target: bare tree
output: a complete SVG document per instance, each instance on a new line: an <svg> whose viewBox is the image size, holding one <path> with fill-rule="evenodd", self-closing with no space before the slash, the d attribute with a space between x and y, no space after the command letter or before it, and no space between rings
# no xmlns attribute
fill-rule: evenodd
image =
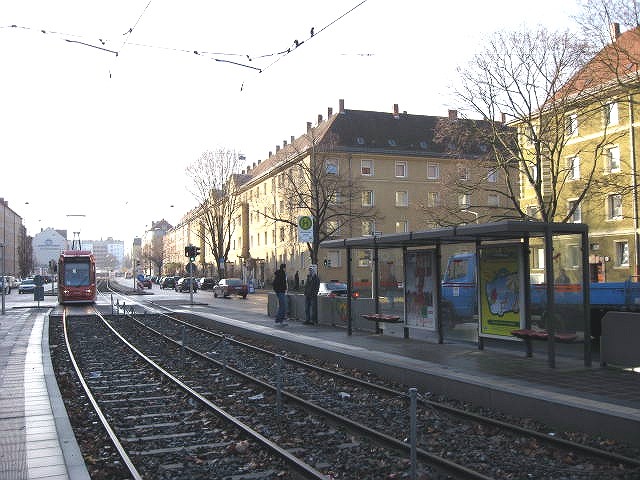
<svg viewBox="0 0 640 480"><path fill-rule="evenodd" d="M575 142L576 125L579 118L581 125L602 125L603 111L607 103L606 86L596 82L587 82L582 74L592 55L592 49L569 32L550 32L542 28L536 31L498 32L464 69L459 69L461 86L457 93L458 97L470 110L472 116L487 119L482 122L460 122L448 125L442 137L473 139L488 150L484 160L492 161L507 182L494 191L508 202L516 216L524 219L548 221L569 221L587 197L592 198L629 184L628 180L610 176L603 182L601 176L605 147L626 133L607 132L590 142ZM574 199L567 208L567 198ZM575 162L579 162L579 176ZM510 127L505 129L505 118Z"/></svg>
<svg viewBox="0 0 640 480"><path fill-rule="evenodd" d="M267 211L266 217L284 228L288 226L293 235L288 235L289 241L292 245L298 242L296 234L299 216L306 215L313 217L313 241L306 244L312 263L318 264L320 244L324 240L348 233L345 229L350 228L355 220L362 221L373 220L376 214L374 207L362 207L362 187L353 177L344 164L341 168L339 155L330 134L323 137L310 128L307 133L292 143L284 154L289 153L288 160L283 162L277 177L279 193L278 197Z"/></svg>
<svg viewBox="0 0 640 480"><path fill-rule="evenodd" d="M234 218L240 207L237 184L232 177L240 171L240 156L233 150L220 148L215 151L205 151L197 160L187 167L186 172L192 181L192 193L196 199L198 206L193 210L192 218L199 226L195 233L215 259L217 271L220 278L225 277L225 269L224 262L228 256L234 231Z"/></svg>
<svg viewBox="0 0 640 480"><path fill-rule="evenodd" d="M152 264L156 267L155 270L159 272L162 272L163 263L164 259L163 253L162 236L156 235L151 236L151 243L145 244L141 251L141 258L145 264Z"/></svg>

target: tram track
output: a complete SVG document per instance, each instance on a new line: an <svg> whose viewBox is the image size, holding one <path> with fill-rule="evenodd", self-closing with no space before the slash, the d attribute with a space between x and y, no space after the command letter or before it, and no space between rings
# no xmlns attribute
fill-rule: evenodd
<svg viewBox="0 0 640 480"><path fill-rule="evenodd" d="M245 475L249 478L264 478L323 479L325 476L222 410L136 349L107 325L103 317L97 311L95 316L75 317L72 325L65 322L66 340L79 375L86 387L85 393L99 413L113 442L129 469L131 478L239 478L233 475Z"/></svg>
<svg viewBox="0 0 640 480"><path fill-rule="evenodd" d="M615 452L603 450L514 425L419 397L418 434L436 439L440 444L420 443L420 449L428 448L446 460L454 462L458 456L479 455L480 468L477 477L470 476L464 478L639 478L638 460ZM322 409L350 417L367 428L377 428L399 441L406 440L407 429L396 432L393 425L406 422L407 408L407 392L398 391L388 386L374 384L368 379L358 379L344 373L313 365L286 355L281 359L288 364L287 368L301 368L301 373L286 373L286 394L303 402L310 399ZM256 363L250 370L263 385L265 391L274 384L275 378L258 374L270 371L265 365L273 365L275 353L263 347L252 345L220 333L213 332L193 324L193 317L187 323L176 316L152 315L137 315L138 321L160 331L181 350L183 341L196 354L208 359L214 358L228 371ZM503 471L499 459L492 456L495 449L500 456L511 458L512 465ZM442 418L451 415L476 425L450 424ZM362 412L362 419L349 408L344 413L338 413L347 404ZM394 413L381 406L400 405L401 414ZM491 437L507 438L508 445L494 443ZM476 449L474 436L482 440L484 448ZM254 355L266 357L266 363L254 362ZM461 438L447 439L447 430ZM159 306L149 307L158 314ZM509 435L501 434L505 429L510 431ZM488 475L483 477L483 464ZM207 319L198 323L211 324ZM188 334L183 333L183 329L188 329ZM327 394L327 384L331 385ZM528 461L534 464L529 468ZM467 457L465 464L470 465Z"/></svg>
<svg viewBox="0 0 640 480"><path fill-rule="evenodd" d="M515 478L524 471L532 472L533 478L554 478L560 474L573 478L638 478L640 461L635 458L577 443L488 417L458 409L421 397L419 403L421 409L418 413L419 449L425 452L436 452L444 458L461 464L471 469L486 470L492 478ZM309 400L325 409L345 417L374 430L382 431L396 439L407 438L408 393L328 370L293 358L282 357L289 365L287 391L298 398ZM274 383L274 378L269 376L268 366L276 353L244 343L224 335L217 336L198 326L191 326L192 319L188 322L181 321L180 328L170 325L161 327L169 337L178 342L184 342L196 351L213 353L227 366L232 365L256 375L268 385ZM519 459L518 464L505 467L514 471L500 469L502 452L508 450ZM169 321L167 316L145 316L141 322L158 327L157 323ZM479 460L470 455L468 447L475 444L485 445L482 449L474 452ZM183 330L188 324L192 332L186 335ZM208 351L213 343L217 346L214 352ZM257 356L264 356L263 364L257 360ZM461 445L456 451L451 445ZM446 435L448 431L454 432L452 436Z"/></svg>

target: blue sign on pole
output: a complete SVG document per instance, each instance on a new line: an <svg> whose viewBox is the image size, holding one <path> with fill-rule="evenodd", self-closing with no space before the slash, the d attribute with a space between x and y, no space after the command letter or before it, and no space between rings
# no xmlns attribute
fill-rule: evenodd
<svg viewBox="0 0 640 480"><path fill-rule="evenodd" d="M143 274L138 274L137 277L136 277L138 281L143 281L145 278Z"/></svg>

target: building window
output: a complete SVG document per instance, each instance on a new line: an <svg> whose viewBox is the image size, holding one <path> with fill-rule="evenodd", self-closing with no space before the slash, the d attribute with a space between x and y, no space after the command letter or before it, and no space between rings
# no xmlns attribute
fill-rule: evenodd
<svg viewBox="0 0 640 480"><path fill-rule="evenodd" d="M280 240L282 243L285 239L285 227L280 227Z"/></svg>
<svg viewBox="0 0 640 480"><path fill-rule="evenodd" d="M374 192L370 190L368 190L362 192L362 206L365 207L370 207L374 206Z"/></svg>
<svg viewBox="0 0 640 480"><path fill-rule="evenodd" d="M611 195L607 198L608 218L610 220L617 220L622 218L622 195L618 194L613 194L615 195Z"/></svg>
<svg viewBox="0 0 640 480"><path fill-rule="evenodd" d="M433 180L441 178L440 177L440 173L439 164L437 163L428 163L427 166L427 179Z"/></svg>
<svg viewBox="0 0 640 480"><path fill-rule="evenodd" d="M579 267L581 263L581 250L580 246L576 245L567 245L567 265L573 268Z"/></svg>
<svg viewBox="0 0 640 480"><path fill-rule="evenodd" d="M404 221L396 221L395 226L395 232L398 233L404 233L408 232L408 223L405 219Z"/></svg>
<svg viewBox="0 0 640 480"><path fill-rule="evenodd" d="M363 220L362 223L362 235L373 235L375 231L375 222L372 220Z"/></svg>
<svg viewBox="0 0 640 480"><path fill-rule="evenodd" d="M544 248L538 247L532 247L531 251L532 253L532 264L533 268L540 269L544 269L545 265L544 258L545 260Z"/></svg>
<svg viewBox="0 0 640 480"><path fill-rule="evenodd" d="M621 168L620 155L620 150L618 146L605 149L606 167L608 172L613 173L620 172Z"/></svg>
<svg viewBox="0 0 640 480"><path fill-rule="evenodd" d="M369 267L371 263L371 250L361 250L358 259L358 266L361 267Z"/></svg>
<svg viewBox="0 0 640 480"><path fill-rule="evenodd" d="M576 180L580 179L580 158L577 156L573 156L568 159L568 167L569 171L568 178L571 180Z"/></svg>
<svg viewBox="0 0 640 480"><path fill-rule="evenodd" d="M327 267L332 268L340 268L341 266L341 258L340 251L339 251L330 250L326 252Z"/></svg>
<svg viewBox="0 0 640 480"><path fill-rule="evenodd" d="M264 242L265 246L267 245L268 241L267 235L267 231L265 231L264 234Z"/></svg>
<svg viewBox="0 0 640 480"><path fill-rule="evenodd" d="M578 135L578 118L576 113L575 113L568 115L566 118L566 135L569 136L574 136Z"/></svg>
<svg viewBox="0 0 640 480"><path fill-rule="evenodd" d="M605 125L609 126L610 125L617 125L619 121L619 117L618 104L617 102L613 102L605 105Z"/></svg>
<svg viewBox="0 0 640 480"><path fill-rule="evenodd" d="M463 166L459 167L458 168L458 177L460 181L468 181L469 179L469 169L466 167L461 167Z"/></svg>
<svg viewBox="0 0 640 480"><path fill-rule="evenodd" d="M439 192L428 192L427 197L427 206L432 208L439 207L440 203L439 194Z"/></svg>
<svg viewBox="0 0 640 480"><path fill-rule="evenodd" d="M498 194L493 193L489 193L487 197L487 205L490 207L499 207L500 205L500 200Z"/></svg>
<svg viewBox="0 0 640 480"><path fill-rule="evenodd" d="M361 159L361 175L366 176L372 176L374 175L373 164L373 160L367 160L363 159L362 161Z"/></svg>
<svg viewBox="0 0 640 480"><path fill-rule="evenodd" d="M333 192L331 195L330 199L330 203L331 203L334 205L340 205L342 202L342 197L340 192Z"/></svg>
<svg viewBox="0 0 640 480"><path fill-rule="evenodd" d="M615 262L616 266L629 266L629 248L628 241L615 241L615 249L616 255Z"/></svg>
<svg viewBox="0 0 640 480"><path fill-rule="evenodd" d="M401 178L403 178L407 176L407 162L405 161L396 161L395 164L395 176Z"/></svg>
<svg viewBox="0 0 640 480"><path fill-rule="evenodd" d="M470 194L459 194L458 197L458 203L459 207L464 208L468 208L470 205Z"/></svg>
<svg viewBox="0 0 640 480"><path fill-rule="evenodd" d="M338 175L339 173L339 164L338 160L332 159L326 161L326 173L332 175Z"/></svg>
<svg viewBox="0 0 640 480"><path fill-rule="evenodd" d="M578 202L573 200L568 202L569 203L568 207L568 211L571 211L574 207L575 205L575 209L570 219L571 222L576 223L580 223L582 222L581 213L581 206L575 204Z"/></svg>
<svg viewBox="0 0 640 480"><path fill-rule="evenodd" d="M396 207L407 207L408 205L408 192L406 191L396 191L395 194L395 203Z"/></svg>
<svg viewBox="0 0 640 480"><path fill-rule="evenodd" d="M498 172L496 168L490 168L487 175L487 181L490 183L496 183L498 180Z"/></svg>

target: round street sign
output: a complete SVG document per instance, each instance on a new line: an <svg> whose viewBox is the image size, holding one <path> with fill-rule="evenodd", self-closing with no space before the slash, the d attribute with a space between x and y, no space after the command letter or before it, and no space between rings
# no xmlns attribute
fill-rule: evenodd
<svg viewBox="0 0 640 480"><path fill-rule="evenodd" d="M35 275L34 278L34 284L37 286L43 286L44 282L44 278L40 275Z"/></svg>
<svg viewBox="0 0 640 480"><path fill-rule="evenodd" d="M313 221L311 217L309 216L301 216L299 219L299 225L302 230L307 230L311 229L313 225Z"/></svg>
<svg viewBox="0 0 640 480"><path fill-rule="evenodd" d="M186 271L187 273L192 274L196 273L196 267L195 263L190 263L192 262L185 264Z"/></svg>

